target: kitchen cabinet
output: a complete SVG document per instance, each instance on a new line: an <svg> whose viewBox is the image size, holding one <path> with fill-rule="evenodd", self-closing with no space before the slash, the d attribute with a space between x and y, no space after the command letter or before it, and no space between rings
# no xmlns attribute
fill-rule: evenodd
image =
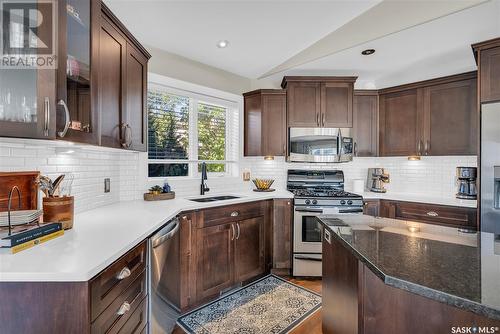
<svg viewBox="0 0 500 334"><path fill-rule="evenodd" d="M148 303L147 282L147 242L143 241L90 280L85 282L1 282L0 287L0 296L10 303L0 303L0 321L2 321L2 331L6 333L19 333L32 332L35 327L38 333L44 334L59 333L124 333L139 332L147 327L147 307ZM25 310L20 314L19 309Z"/></svg>
<svg viewBox="0 0 500 334"><path fill-rule="evenodd" d="M267 263L267 235L271 233L270 201L258 201L260 202L244 203L201 210L196 213L193 236L191 243L192 254L196 255L185 261L191 261L190 268L193 268L194 276L190 281L195 283L196 289L190 294L189 307L205 302L225 291L266 273L269 269Z"/></svg>
<svg viewBox="0 0 500 334"><path fill-rule="evenodd" d="M287 90L287 118L289 127L352 127L353 117L353 88L356 77L304 77L284 76L281 87Z"/></svg>
<svg viewBox="0 0 500 334"><path fill-rule="evenodd" d="M146 133L147 129L146 98L147 63L150 55L107 7L104 3L98 0L62 0L57 3L58 21L57 44L58 44L57 69L34 69L30 70L0 69L0 136L29 138L62 139L75 142L145 151L147 140Z"/></svg>
<svg viewBox="0 0 500 334"><path fill-rule="evenodd" d="M476 71L462 74L380 90L379 105L379 126L380 156L417 156L430 155L434 156L455 155L472 155L477 154L477 104Z"/></svg>
<svg viewBox="0 0 500 334"><path fill-rule="evenodd" d="M368 199L370 200L364 200L363 207L363 214L372 216L376 217L380 216L380 200L372 200Z"/></svg>
<svg viewBox="0 0 500 334"><path fill-rule="evenodd" d="M407 202L387 200L382 200L380 206L380 216L382 217L420 222L430 224L434 224L452 227L471 229L477 229L477 209L475 208L449 206L423 203Z"/></svg>
<svg viewBox="0 0 500 334"><path fill-rule="evenodd" d="M266 270L265 265L265 241L264 228L265 220L263 215L255 218L247 219L236 222L235 251L235 278L236 282L243 282L263 274Z"/></svg>
<svg viewBox="0 0 500 334"><path fill-rule="evenodd" d="M244 93L244 156L284 156L286 153L286 91L274 89L266 89Z"/></svg>
<svg viewBox="0 0 500 334"><path fill-rule="evenodd" d="M292 246L293 216L293 208L292 199L275 199L273 202L273 237L272 260L272 272L276 274L286 275L290 275L291 270Z"/></svg>
<svg viewBox="0 0 500 334"><path fill-rule="evenodd" d="M422 108L421 103L421 92L415 89L399 92L384 94L380 95L380 156L405 156L418 155L422 148L421 135L422 115L420 111Z"/></svg>
<svg viewBox="0 0 500 334"><path fill-rule="evenodd" d="M212 296L232 286L234 282L234 266L235 228L232 222L219 225L206 227L197 230L196 234L197 264L196 295L198 299L203 299L207 297Z"/></svg>
<svg viewBox="0 0 500 334"><path fill-rule="evenodd" d="M53 139L56 137L56 89L57 73L55 69L41 69L33 68L29 69L25 68L18 69L5 67L0 70L0 136L28 138ZM43 16L47 17L52 16L44 11L52 10L50 6L41 6L37 9L41 11L41 15L36 18L32 18L30 22L31 27L40 25ZM23 34L12 34L18 37L23 38ZM25 43L21 39L18 43Z"/></svg>
<svg viewBox="0 0 500 334"><path fill-rule="evenodd" d="M479 78L480 102L482 103L495 102L500 101L500 38L497 38L472 45L478 66Z"/></svg>
<svg viewBox="0 0 500 334"><path fill-rule="evenodd" d="M354 155L358 157L374 157L378 155L378 95L377 91L363 90L354 91L353 116L353 128L354 150Z"/></svg>

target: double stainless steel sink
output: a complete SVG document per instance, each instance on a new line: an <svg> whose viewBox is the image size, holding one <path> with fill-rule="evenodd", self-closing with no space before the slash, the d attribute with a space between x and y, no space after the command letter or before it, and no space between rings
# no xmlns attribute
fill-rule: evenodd
<svg viewBox="0 0 500 334"><path fill-rule="evenodd" d="M205 197L195 198L189 199L189 200L202 203L207 202L213 202L217 201L235 199L239 198L241 197L230 195L222 195L224 196L219 196Z"/></svg>

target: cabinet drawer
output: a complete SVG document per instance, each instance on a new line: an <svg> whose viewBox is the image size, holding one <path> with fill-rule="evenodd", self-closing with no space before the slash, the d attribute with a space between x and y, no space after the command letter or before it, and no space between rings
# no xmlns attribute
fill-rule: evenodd
<svg viewBox="0 0 500 334"><path fill-rule="evenodd" d="M235 221L247 219L264 215L267 201L259 201L257 202L243 203L241 204L225 206L203 210L203 219L198 222L198 227L204 227L217 225Z"/></svg>
<svg viewBox="0 0 500 334"><path fill-rule="evenodd" d="M142 302L147 293L147 289L146 270L143 270L139 277L128 286L125 291L116 298L102 313L94 322L92 325L91 333L95 334L102 333L119 333L121 330L134 314L136 309ZM126 302L129 306L128 310L121 310L123 314L119 314L119 309L125 307Z"/></svg>
<svg viewBox="0 0 500 334"><path fill-rule="evenodd" d="M90 284L91 296L91 320L93 321L144 271L146 264L146 256L147 246L146 241L144 241L115 262L93 279Z"/></svg>
<svg viewBox="0 0 500 334"><path fill-rule="evenodd" d="M117 333L122 334L130 334L128 333L137 334L142 333L143 331L147 332L146 325L148 322L148 305L147 301L149 300L145 297L140 304L131 315L128 319L126 323L120 329ZM109 333L114 333L113 331Z"/></svg>
<svg viewBox="0 0 500 334"><path fill-rule="evenodd" d="M476 209L470 208L447 206L435 205L419 203L399 202L395 202L394 218L399 219L407 219L426 223L443 225L447 226L476 228Z"/></svg>

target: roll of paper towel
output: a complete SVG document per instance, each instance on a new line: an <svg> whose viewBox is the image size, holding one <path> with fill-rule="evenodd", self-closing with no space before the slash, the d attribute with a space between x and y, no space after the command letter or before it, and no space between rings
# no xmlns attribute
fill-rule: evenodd
<svg viewBox="0 0 500 334"><path fill-rule="evenodd" d="M364 191L364 180L362 179L354 179L353 182L353 192L359 194L363 193Z"/></svg>

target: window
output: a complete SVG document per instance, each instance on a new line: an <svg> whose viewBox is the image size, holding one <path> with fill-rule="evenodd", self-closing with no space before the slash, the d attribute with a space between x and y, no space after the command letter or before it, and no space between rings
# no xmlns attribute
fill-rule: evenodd
<svg viewBox="0 0 500 334"><path fill-rule="evenodd" d="M147 103L148 109L148 177L197 177L201 170L201 162L207 162L207 171L213 175L228 175L234 172L237 159L238 137L238 113L237 104L233 102L149 83Z"/></svg>

